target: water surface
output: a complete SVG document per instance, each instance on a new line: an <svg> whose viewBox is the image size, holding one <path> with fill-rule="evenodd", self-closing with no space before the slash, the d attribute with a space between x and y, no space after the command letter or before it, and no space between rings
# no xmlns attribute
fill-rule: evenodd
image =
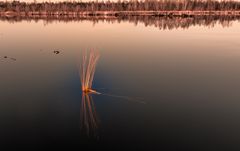
<svg viewBox="0 0 240 151"><path fill-rule="evenodd" d="M147 26L146 21L134 24L125 20L120 22L107 22L103 20L96 23L91 20L73 21L65 22L59 21L47 22L43 20L34 21L24 20L14 22L4 20L0 22L0 75L1 80L0 91L0 144L31 144L42 145L49 144L58 146L71 144L80 148L85 145L96 146L120 147L147 148L155 148L171 150L185 149L198 150L213 150L237 148L240 140L240 102L240 48L240 21L234 20L225 22L215 21L211 24L206 24L202 22L194 22L185 26L175 26L171 28L159 28L159 26ZM101 57L97 67L93 87L100 92L107 95L96 95L84 96L80 89L79 65L82 51L90 49L99 50ZM84 110L83 104L88 107L93 110ZM170 21L170 25L175 22L182 23L178 20ZM119 96L132 97L128 99ZM84 120L84 115L89 120ZM59 51L58 55L53 51Z"/></svg>

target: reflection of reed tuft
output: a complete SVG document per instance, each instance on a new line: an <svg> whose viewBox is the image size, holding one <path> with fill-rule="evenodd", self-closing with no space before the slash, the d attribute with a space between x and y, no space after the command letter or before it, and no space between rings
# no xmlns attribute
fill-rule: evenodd
<svg viewBox="0 0 240 151"><path fill-rule="evenodd" d="M82 98L80 114L81 120L81 131L89 137L94 138L98 136L97 132L98 128L99 122L97 115L96 109L94 104L92 96L87 93L82 93Z"/></svg>

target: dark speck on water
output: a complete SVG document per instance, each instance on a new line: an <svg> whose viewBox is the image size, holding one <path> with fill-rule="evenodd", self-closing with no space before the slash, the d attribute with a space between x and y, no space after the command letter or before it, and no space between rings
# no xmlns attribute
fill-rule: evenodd
<svg viewBox="0 0 240 151"><path fill-rule="evenodd" d="M2 57L5 59L7 59L8 58L14 61L18 60L15 58L11 58L7 56Z"/></svg>
<svg viewBox="0 0 240 151"><path fill-rule="evenodd" d="M56 50L52 52L55 54L59 54L60 52L61 51L56 51Z"/></svg>

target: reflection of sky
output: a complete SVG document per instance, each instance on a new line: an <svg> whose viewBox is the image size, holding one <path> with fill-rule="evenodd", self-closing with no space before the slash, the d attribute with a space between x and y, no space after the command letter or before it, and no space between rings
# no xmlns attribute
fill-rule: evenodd
<svg viewBox="0 0 240 151"><path fill-rule="evenodd" d="M118 24L98 23L93 27L91 21L85 21L81 23L74 22L62 23L55 23L44 26L42 21L30 24L24 21L11 24L5 22L1 22L1 32L3 35L0 39L0 56L8 56L17 58L17 65L9 62L2 63L0 66L3 70L2 74L5 74L5 79L3 83L9 83L15 79L19 83L24 83L24 80L30 77L47 78L51 76L57 80L59 77L53 73L59 73L67 78L71 72L76 78L78 75L77 66L81 50L91 48L99 49L101 54L100 61L97 68L94 86L102 88L109 88L111 84L117 88L123 89L131 85L144 89L144 86L158 86L159 76L163 77L165 73L160 72L160 69L166 68L166 76L170 69L186 67L190 68L204 68L214 63L223 64L232 68L232 65L221 61L225 60L238 59L239 53L239 38L240 32L239 28L239 23L234 22L232 26L228 28L223 28L217 25L213 28L194 26L186 30L178 29L163 31L153 27L145 27L141 24L135 27L133 24L125 23ZM53 50L59 50L62 52L58 55L53 54ZM18 74L18 76L13 78L8 76L9 73L13 74ZM156 79L157 82L145 79ZM25 70L33 72L20 72ZM206 69L205 72L211 72ZM211 60L210 63L205 61ZM37 83L39 81L32 81Z"/></svg>
<svg viewBox="0 0 240 151"><path fill-rule="evenodd" d="M58 23L48 24L47 26L43 26L42 21L39 21L39 23L32 23L30 29L27 22L23 22L19 23L9 24L6 22L0 22L1 28L0 34L2 32L1 41L1 48L6 48L1 50L2 51L8 49L12 47L17 47L21 49L28 48L34 49L36 46L39 50L42 49L59 49L68 48L70 52L76 51L79 49L79 45L84 48L93 47L99 48L104 47L113 48L122 41L126 44L121 52L126 50L133 43L139 42L139 44L134 46L135 48L139 49L138 52L142 50L141 47L158 46L161 44L161 46L169 45L172 41L176 44L171 47L175 47L177 45L189 44L185 41L193 38L191 45L196 45L200 43L197 39L208 41L215 40L221 42L221 41L234 42L236 38L239 34L239 25L236 21L231 28L222 28L221 26L217 26L212 29L208 29L208 27L198 27L200 26L191 27L187 30L160 31L156 28L152 27L145 27L141 24L139 24L136 29L135 26L127 23L115 24L114 25L101 23L96 24L93 29L92 22L84 21L86 22L80 23L69 22L66 27L66 23ZM14 41L15 45L11 46L11 42L9 38ZM71 39L71 42L66 43L65 41ZM151 39L147 39L146 37L152 37ZM162 41L159 44L159 38ZM24 33L28 36L23 36ZM31 40L31 43L28 42ZM107 42L107 46L105 45ZM29 53L25 54L28 55Z"/></svg>
<svg viewBox="0 0 240 151"><path fill-rule="evenodd" d="M117 24L100 23L92 27L92 22L87 21L80 23L68 22L70 23L55 23L44 26L40 20L37 24L33 22L30 24L26 21L10 24L6 22L1 22L1 32L3 35L0 39L0 56L9 56L17 59L18 64L8 63L1 63L0 67L4 69L6 73L6 80L13 77L7 77L7 71L12 69L12 74L17 74L16 72L23 74L23 79L29 72L20 73L21 70L27 70L32 71L30 75L46 77L58 72L62 71L65 76L72 72L77 75L79 71L75 71L80 54L81 49L95 48L100 50L101 56L97 69L96 74L97 75L95 84L97 84L101 87L110 87L106 84L108 83L121 85L125 80L129 84L141 86L137 81L145 82L147 77L157 78L158 74L151 74L155 72L159 73L159 67L174 68L173 64L184 65L200 67L210 65L203 61L210 59L213 61L227 60L233 58L238 58L239 54L239 38L240 32L239 27L239 23L234 22L231 28L223 28L217 25L213 28L195 26L185 30L180 29L168 31L162 31L152 27L145 27L140 24L136 26L126 23ZM52 54L53 50L59 50L63 52L58 55ZM47 75L41 71L43 68L45 72L52 73ZM20 77L14 77L20 80L21 74Z"/></svg>

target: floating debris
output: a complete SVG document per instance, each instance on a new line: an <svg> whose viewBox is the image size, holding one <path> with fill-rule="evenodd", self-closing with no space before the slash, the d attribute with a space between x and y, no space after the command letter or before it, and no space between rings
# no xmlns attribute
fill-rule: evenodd
<svg viewBox="0 0 240 151"><path fill-rule="evenodd" d="M6 56L2 57L5 59L9 58L11 60L16 61L18 59Z"/></svg>
<svg viewBox="0 0 240 151"><path fill-rule="evenodd" d="M61 51L54 50L53 53L55 54L59 54L60 52Z"/></svg>
<svg viewBox="0 0 240 151"><path fill-rule="evenodd" d="M16 61L16 58L10 58L11 60Z"/></svg>

